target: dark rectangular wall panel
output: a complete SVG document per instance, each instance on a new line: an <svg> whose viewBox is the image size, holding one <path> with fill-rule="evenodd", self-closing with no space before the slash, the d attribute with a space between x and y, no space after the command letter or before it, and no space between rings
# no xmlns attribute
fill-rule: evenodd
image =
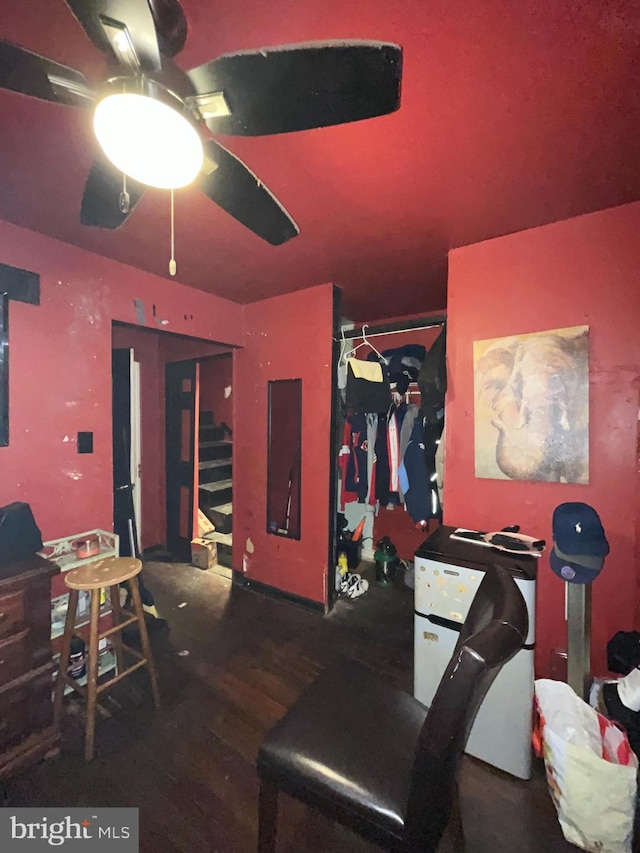
<svg viewBox="0 0 640 853"><path fill-rule="evenodd" d="M6 292L9 299L35 305L40 305L40 278L39 274L18 268L13 267L0 263L0 292Z"/></svg>

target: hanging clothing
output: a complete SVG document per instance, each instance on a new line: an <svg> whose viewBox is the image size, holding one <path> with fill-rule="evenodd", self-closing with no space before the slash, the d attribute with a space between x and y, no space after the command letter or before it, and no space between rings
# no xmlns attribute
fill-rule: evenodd
<svg viewBox="0 0 640 853"><path fill-rule="evenodd" d="M390 410L388 417L387 444L389 456L389 467L390 471L389 486L389 492L394 493L399 492L398 470L403 458L405 448L402 445L402 437L404 430L404 423L410 408L407 403L401 402ZM410 435L407 438L407 442Z"/></svg>
<svg viewBox="0 0 640 853"><path fill-rule="evenodd" d="M418 374L426 353L425 346L418 344L409 344L396 348L384 350L381 354L385 361L388 372L390 383L394 384L399 393L404 394L407 390L410 382L416 381ZM375 352L367 355L367 360L372 361L380 360Z"/></svg>
<svg viewBox="0 0 640 853"><path fill-rule="evenodd" d="M405 503L405 495L408 488L408 483L406 479L406 472L404 468L403 462L407 447L409 443L416 419L419 415L419 408L414 404L408 404L401 427L400 444L400 455L401 461L398 472L399 476L399 494L401 503Z"/></svg>
<svg viewBox="0 0 640 853"><path fill-rule="evenodd" d="M436 442L440 437L442 430L442 422L433 424L422 415L416 419L409 444L405 453L403 462L406 475L406 482L403 474L401 479L409 485L404 495L407 509L415 523L441 517L441 509L437 486L437 479L435 461L437 446Z"/></svg>
<svg viewBox="0 0 640 853"><path fill-rule="evenodd" d="M399 467L402 461L401 446L401 437L402 427L408 408L407 403L402 403L397 406L393 405L386 415L381 413L378 417L378 434L375 447L377 456L376 479L376 496L383 506L389 504L397 505L401 503L399 492L400 488L398 476Z"/></svg>
<svg viewBox="0 0 640 853"><path fill-rule="evenodd" d="M339 390L343 391L346 389L347 379L347 365L345 361L341 358L338 363L336 371L337 382L337 386Z"/></svg>
<svg viewBox="0 0 640 853"><path fill-rule="evenodd" d="M400 456L403 458L410 439L414 424L419 412L419 407L414 404L408 404L402 421L400 443Z"/></svg>
<svg viewBox="0 0 640 853"><path fill-rule="evenodd" d="M421 395L421 408L428 421L432 422L441 421L444 414L445 395L447 387L446 354L446 328L445 325L427 353L420 369L417 380Z"/></svg>
<svg viewBox="0 0 640 853"><path fill-rule="evenodd" d="M437 483L436 456L439 441L442 435L444 423L443 418L432 423L425 417L424 426L425 461L431 501L431 515L427 518L441 518L442 511Z"/></svg>
<svg viewBox="0 0 640 853"><path fill-rule="evenodd" d="M390 385L386 365L352 358L347 360L346 404L348 408L361 413L375 413L387 411L392 402Z"/></svg>
<svg viewBox="0 0 640 853"><path fill-rule="evenodd" d="M389 464L389 485L388 487L390 492L398 492L399 488L398 481L398 468L401 461L400 452L400 432L398 428L398 423L395 410L389 416L387 427L387 448Z"/></svg>
<svg viewBox="0 0 640 853"><path fill-rule="evenodd" d="M339 456L344 485L343 498L340 503L341 511L346 503L354 501L375 505L377 500L375 495L376 461L375 444L376 440L378 416L374 414L353 413L347 417L343 437L343 444Z"/></svg>
<svg viewBox="0 0 640 853"><path fill-rule="evenodd" d="M436 481L441 511L443 507L444 466L445 450L445 432L443 428L437 447L435 457L436 477Z"/></svg>
<svg viewBox="0 0 640 853"><path fill-rule="evenodd" d="M348 491L356 493L358 502L362 503L366 502L368 493L368 459L367 418L366 414L358 412L350 414L347 420L351 427L350 440L350 451L346 474L346 487Z"/></svg>
<svg viewBox="0 0 640 853"><path fill-rule="evenodd" d="M406 488L404 493L406 508L415 523L429 518L431 509L430 491L425 458L424 431L424 417L419 417L415 421L410 440L405 453L403 464L406 475Z"/></svg>
<svg viewBox="0 0 640 853"><path fill-rule="evenodd" d="M376 441L375 446L376 459L375 496L384 507L389 501L389 481L390 475L387 439L387 418L386 413L379 413Z"/></svg>
<svg viewBox="0 0 640 853"><path fill-rule="evenodd" d="M366 415L367 429L367 474L368 484L366 502L374 507L377 502L375 491L376 473L377 458L375 451L375 445L377 433L378 415L370 413Z"/></svg>
<svg viewBox="0 0 640 853"><path fill-rule="evenodd" d="M339 451L338 458L338 465L340 473L340 481L339 510L344 513L346 503L354 502L358 500L358 496L357 492L348 490L347 485L347 471L351 450L351 425L347 419L344 424L342 445Z"/></svg>

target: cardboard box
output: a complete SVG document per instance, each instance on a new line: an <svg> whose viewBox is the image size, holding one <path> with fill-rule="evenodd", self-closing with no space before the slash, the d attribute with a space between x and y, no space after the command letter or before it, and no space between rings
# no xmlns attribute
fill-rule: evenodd
<svg viewBox="0 0 640 853"><path fill-rule="evenodd" d="M197 538L191 541L191 564L205 570L207 570L217 565L217 544L207 539Z"/></svg>
<svg viewBox="0 0 640 853"><path fill-rule="evenodd" d="M198 509L197 519L198 521L198 537L202 538L207 534L215 531L215 526L210 520L202 511L203 510Z"/></svg>

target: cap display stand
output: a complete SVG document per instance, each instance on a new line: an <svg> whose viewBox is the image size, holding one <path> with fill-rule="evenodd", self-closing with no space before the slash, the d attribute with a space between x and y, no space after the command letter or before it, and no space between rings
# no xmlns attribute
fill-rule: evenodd
<svg viewBox="0 0 640 853"><path fill-rule="evenodd" d="M590 654L591 634L592 584L565 583L565 598L568 646L567 651L567 681L569 685L581 699L588 701L591 684L591 665Z"/></svg>

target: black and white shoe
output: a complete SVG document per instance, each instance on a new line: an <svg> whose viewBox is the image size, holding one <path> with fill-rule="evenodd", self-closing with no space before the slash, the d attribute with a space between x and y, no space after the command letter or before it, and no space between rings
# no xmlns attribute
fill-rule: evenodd
<svg viewBox="0 0 640 853"><path fill-rule="evenodd" d="M365 594L369 588L369 582L356 573L348 573L344 578L340 587L340 592L347 597L353 599L357 598Z"/></svg>

